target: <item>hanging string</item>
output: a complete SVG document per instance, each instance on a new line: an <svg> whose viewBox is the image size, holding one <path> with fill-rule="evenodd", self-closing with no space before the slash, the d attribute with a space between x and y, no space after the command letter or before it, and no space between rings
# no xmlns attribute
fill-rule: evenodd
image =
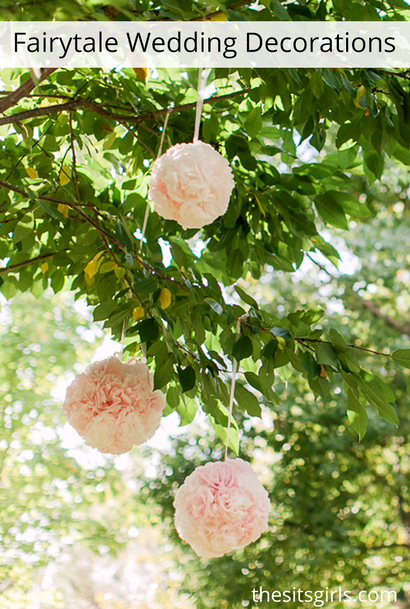
<svg viewBox="0 0 410 609"><path fill-rule="evenodd" d="M229 443L229 439L232 417L233 404L234 398L236 378L238 367L238 362L234 357L233 362L231 385L229 400L228 417L227 434L225 450L224 458L225 462L227 459ZM237 318L235 342L239 339L240 331L241 318Z"/></svg>
<svg viewBox="0 0 410 609"><path fill-rule="evenodd" d="M141 231L141 235L140 242L138 250L138 253L141 253L143 243L147 225L148 221L149 213L150 209L149 202L147 202L145 213L143 221L143 225ZM164 144L165 134L166 130L170 113L172 109L168 107L165 117L164 124L162 132L159 146L156 158L157 160L162 153L163 142Z"/></svg>
<svg viewBox="0 0 410 609"><path fill-rule="evenodd" d="M121 335L120 344L120 350L118 354L119 359L122 361L125 343L125 339L126 327L128 321L128 317L126 317L123 322Z"/></svg>
<svg viewBox="0 0 410 609"><path fill-rule="evenodd" d="M145 364L147 361L146 354L147 352L146 347L146 343L141 343L142 358L138 355L135 355L125 362L126 364L130 364L137 360L140 362Z"/></svg>
<svg viewBox="0 0 410 609"><path fill-rule="evenodd" d="M202 113L203 103L205 96L206 87L207 81L210 71L210 69L205 70L201 67L198 72L198 94L196 106L195 124L194 131L193 142L195 143L199 138L199 132Z"/></svg>

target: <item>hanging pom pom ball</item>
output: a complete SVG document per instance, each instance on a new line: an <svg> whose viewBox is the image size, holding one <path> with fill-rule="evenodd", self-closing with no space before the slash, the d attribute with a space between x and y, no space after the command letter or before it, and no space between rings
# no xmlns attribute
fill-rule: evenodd
<svg viewBox="0 0 410 609"><path fill-rule="evenodd" d="M211 146L198 140L193 143L174 145L155 161L150 182L149 197L154 203L156 212L165 219L176 220L184 229L199 228L211 223L226 212L234 183L232 171L227 160L223 157Z"/></svg>
<svg viewBox="0 0 410 609"><path fill-rule="evenodd" d="M131 450L132 446L141 444L153 436L160 424L162 412L165 407L165 396L160 390L153 391L153 376L146 365L139 362L130 365L121 363L117 357L113 356L102 361L96 362L87 367L85 372L76 377L67 390L63 409L68 421L84 439L86 444L104 453L121 454Z"/></svg>
<svg viewBox="0 0 410 609"><path fill-rule="evenodd" d="M213 462L198 467L186 479L177 492L174 501L176 530L181 538L189 543L198 556L210 558L219 557L236 549L241 548L256 540L268 527L268 516L270 509L270 501L267 493L249 464L238 458L221 462Z"/></svg>

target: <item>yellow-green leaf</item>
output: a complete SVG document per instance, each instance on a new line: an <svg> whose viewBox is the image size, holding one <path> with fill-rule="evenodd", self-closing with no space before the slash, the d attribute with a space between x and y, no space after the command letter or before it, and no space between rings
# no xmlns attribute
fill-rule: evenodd
<svg viewBox="0 0 410 609"><path fill-rule="evenodd" d="M212 14L208 15L208 20L215 21L225 21L227 20L227 16L225 13L218 11L214 14Z"/></svg>
<svg viewBox="0 0 410 609"><path fill-rule="evenodd" d="M69 207L67 205L59 203L57 208L59 212L61 212L66 219L68 216L69 211Z"/></svg>
<svg viewBox="0 0 410 609"><path fill-rule="evenodd" d="M100 259L104 251L101 251L87 264L84 270L85 275L90 279L92 279L96 273L97 273L102 261Z"/></svg>
<svg viewBox="0 0 410 609"><path fill-rule="evenodd" d="M143 318L145 314L143 307L137 307L133 309L132 316L134 321L136 321Z"/></svg>
<svg viewBox="0 0 410 609"><path fill-rule="evenodd" d="M366 88L362 85L358 87L356 96L354 100L353 100L356 107L361 108L363 107L360 104L360 100L362 97L362 96L366 94Z"/></svg>
<svg viewBox="0 0 410 609"><path fill-rule="evenodd" d="M171 295L170 291L166 288L162 288L159 299L162 310L168 308L171 303Z"/></svg>
<svg viewBox="0 0 410 609"><path fill-rule="evenodd" d="M29 168L25 168L26 170L26 172L31 179L35 179L39 177L38 174L37 170L33 168L27 167Z"/></svg>
<svg viewBox="0 0 410 609"><path fill-rule="evenodd" d="M126 270L123 268L118 267L117 269L116 267L114 271L117 278L118 279L120 279L125 276Z"/></svg>
<svg viewBox="0 0 410 609"><path fill-rule="evenodd" d="M113 270L119 268L115 261L113 260L109 260L101 265L100 269L100 273L105 273Z"/></svg>
<svg viewBox="0 0 410 609"><path fill-rule="evenodd" d="M278 346L282 351L286 345L286 340L283 338L279 336L275 336L275 337L278 342Z"/></svg>
<svg viewBox="0 0 410 609"><path fill-rule="evenodd" d="M64 186L69 183L71 179L69 166L65 165L64 165L60 171L59 180L61 186Z"/></svg>
<svg viewBox="0 0 410 609"><path fill-rule="evenodd" d="M91 277L87 274L85 274L85 282L88 287L91 287L95 282L95 281L94 277Z"/></svg>
<svg viewBox="0 0 410 609"><path fill-rule="evenodd" d="M138 79L145 83L147 76L147 72L148 74L147 68L144 68L138 67L136 68L132 68Z"/></svg>

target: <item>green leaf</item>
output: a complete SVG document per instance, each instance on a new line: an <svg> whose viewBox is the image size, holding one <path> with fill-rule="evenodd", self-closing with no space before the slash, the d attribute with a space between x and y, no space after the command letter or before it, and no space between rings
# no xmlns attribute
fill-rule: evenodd
<svg viewBox="0 0 410 609"><path fill-rule="evenodd" d="M133 241L129 236L129 230L126 229L122 221L118 219L115 230L118 241L126 247L127 249L132 250L133 245Z"/></svg>
<svg viewBox="0 0 410 609"><path fill-rule="evenodd" d="M148 319L142 321L137 324L136 328L140 336L141 342L145 342L154 341L158 339L159 335L159 329L157 323L152 319Z"/></svg>
<svg viewBox="0 0 410 609"><path fill-rule="evenodd" d="M295 369L300 372L304 372L304 368L302 364L299 356L289 347L285 347L285 352L286 352L293 367Z"/></svg>
<svg viewBox="0 0 410 609"><path fill-rule="evenodd" d="M237 279L242 276L244 260L243 252L239 249L235 249L229 254L228 259L228 267L230 276L234 279Z"/></svg>
<svg viewBox="0 0 410 609"><path fill-rule="evenodd" d="M356 89L347 78L342 71L338 71L338 76L339 76L344 89L353 97L356 97L357 92Z"/></svg>
<svg viewBox="0 0 410 609"><path fill-rule="evenodd" d="M362 120L361 114L359 117L353 118L351 122L344 122L339 129L337 134L336 141L336 145L339 149L342 145L344 143L351 139L356 143L361 135L362 131L360 123Z"/></svg>
<svg viewBox="0 0 410 609"><path fill-rule="evenodd" d="M258 308L258 304L255 299L248 295L243 289L238 286L235 286L235 290L243 301L251 306L255 308Z"/></svg>
<svg viewBox="0 0 410 609"><path fill-rule="evenodd" d="M13 232L13 244L17 244L18 243L29 236L33 234L33 228L19 223L16 227Z"/></svg>
<svg viewBox="0 0 410 609"><path fill-rule="evenodd" d="M328 333L332 345L337 353L342 353L348 349L348 345L344 339L340 334L339 332L332 328L331 328Z"/></svg>
<svg viewBox="0 0 410 609"><path fill-rule="evenodd" d="M337 355L332 345L324 342L318 342L313 345L316 353L317 361L320 364L333 366L337 364Z"/></svg>
<svg viewBox="0 0 410 609"><path fill-rule="evenodd" d="M401 349L394 351L391 355L392 359L398 364L406 368L410 368L410 349Z"/></svg>
<svg viewBox="0 0 410 609"><path fill-rule="evenodd" d="M176 408L176 410L180 417L180 426L184 426L190 424L193 420L196 414L197 410L197 405L195 400L182 395L181 397L181 401Z"/></svg>
<svg viewBox="0 0 410 609"><path fill-rule="evenodd" d="M148 294L152 293L157 289L158 285L157 281L153 278L148 278L134 283L134 288L138 295L139 294Z"/></svg>
<svg viewBox="0 0 410 609"><path fill-rule="evenodd" d="M290 20L290 17L288 12L279 0L271 0L270 5L271 11L277 16L280 21L286 21Z"/></svg>
<svg viewBox="0 0 410 609"><path fill-rule="evenodd" d="M190 391L195 385L196 380L196 376L195 371L192 366L188 366L183 369L178 367L178 374L179 378L182 388L183 392Z"/></svg>
<svg viewBox="0 0 410 609"><path fill-rule="evenodd" d="M338 353L338 358L344 369L351 372L355 374L360 374L361 369L359 364L354 353L353 349L349 348L343 353Z"/></svg>
<svg viewBox="0 0 410 609"><path fill-rule="evenodd" d="M205 339L205 330L203 324L203 319L201 315L196 312L191 315L191 321L193 329L194 329L195 335L196 340L200 345L204 343Z"/></svg>
<svg viewBox="0 0 410 609"><path fill-rule="evenodd" d="M37 202L44 211L53 218L64 223L65 219L63 215L63 214L56 209L48 205L43 201L39 199L38 198Z"/></svg>
<svg viewBox="0 0 410 609"><path fill-rule="evenodd" d="M226 445L227 439L227 429L215 420L215 419L212 415L208 415L210 420L213 428L218 437L222 440L224 446ZM234 451L237 456L239 452L239 437L237 429L231 425L229 436L229 448Z"/></svg>
<svg viewBox="0 0 410 609"><path fill-rule="evenodd" d="M261 353L262 357L268 358L268 359L273 357L274 356L279 343L276 339L274 339L269 342L263 349Z"/></svg>
<svg viewBox="0 0 410 609"><path fill-rule="evenodd" d="M173 365L175 358L173 353L170 353L165 361L158 362L156 357L156 364L154 376L154 389L160 389L166 385L173 377Z"/></svg>
<svg viewBox="0 0 410 609"><path fill-rule="evenodd" d="M247 116L244 126L246 131L250 137L256 136L259 132L263 124L262 115L261 117L262 110L260 106L257 106L250 111Z"/></svg>
<svg viewBox="0 0 410 609"><path fill-rule="evenodd" d="M292 337L288 329L279 327L272 327L270 331L274 336L283 338L284 340L288 340Z"/></svg>
<svg viewBox="0 0 410 609"><path fill-rule="evenodd" d="M382 174L384 165L384 161L383 156L375 151L371 151L364 154L364 161L365 165L369 170L376 178L380 179Z"/></svg>
<svg viewBox="0 0 410 609"><path fill-rule="evenodd" d="M207 302L213 311L218 315L222 315L223 313L223 309L221 305L215 301L211 299L206 299L205 302Z"/></svg>
<svg viewBox="0 0 410 609"><path fill-rule="evenodd" d="M323 68L322 71L324 82L330 87L337 92L339 92L341 88L341 83L339 79L336 75L332 70L328 68Z"/></svg>
<svg viewBox="0 0 410 609"><path fill-rule="evenodd" d="M372 214L368 207L357 199L351 195L342 191L328 191L326 194L331 197L334 201L338 203L345 213L349 214L353 218L365 218L371 216Z"/></svg>
<svg viewBox="0 0 410 609"><path fill-rule="evenodd" d="M117 308L118 304L115 300L110 300L105 302L104 302L99 305L94 309L93 314L94 321L102 321L108 318L115 309Z"/></svg>
<svg viewBox="0 0 410 609"><path fill-rule="evenodd" d="M380 416L386 420L398 426L399 421L397 416L388 400L379 383L374 380L368 381L364 381L361 377L357 377L358 385L364 396L367 398L371 405L375 407L378 411Z"/></svg>
<svg viewBox="0 0 410 609"><path fill-rule="evenodd" d="M320 365L316 361L310 352L306 351L300 358L302 366L308 373L313 379L319 376L321 369Z"/></svg>
<svg viewBox="0 0 410 609"><path fill-rule="evenodd" d="M307 325L311 325L318 322L324 316L325 312L323 308L319 306L316 306L310 310L305 313L304 314L301 318L301 321Z"/></svg>
<svg viewBox="0 0 410 609"><path fill-rule="evenodd" d="M360 394L358 386L358 381L356 375L348 373L342 370L339 371L339 372L341 376L344 380L346 384L346 386L351 388L357 398L359 398Z"/></svg>
<svg viewBox="0 0 410 609"><path fill-rule="evenodd" d="M262 394L266 397L268 401L275 403L279 403L279 400L272 387L275 381L274 364L272 360L268 360L259 368L258 373L258 377L260 382L261 390ZM248 382L253 385L253 383L247 378Z"/></svg>
<svg viewBox="0 0 410 609"><path fill-rule="evenodd" d="M332 197L327 194L322 194L315 198L315 205L318 212L325 222L337 228L348 230L348 224L345 213L342 208Z"/></svg>
<svg viewBox="0 0 410 609"><path fill-rule="evenodd" d="M329 386L329 382L325 379L319 376L313 379L309 377L308 380L309 385L315 394L324 397L328 395L330 387Z"/></svg>
<svg viewBox="0 0 410 609"><path fill-rule="evenodd" d="M185 268L189 267L188 266L188 258L183 249L182 246L174 241L172 241L171 244L171 249L172 257L180 268L182 266Z"/></svg>
<svg viewBox="0 0 410 609"><path fill-rule="evenodd" d="M258 391L262 394L263 392L260 379L254 372L250 371L246 371L245 373L245 377L248 383Z"/></svg>
<svg viewBox="0 0 410 609"><path fill-rule="evenodd" d="M177 386L172 386L168 388L166 396L166 400L167 406L171 408L171 410L175 410L178 406L180 402L181 395L180 388Z"/></svg>
<svg viewBox="0 0 410 609"><path fill-rule="evenodd" d="M256 396L249 391L242 385L240 383L236 383L235 390L235 398L239 406L251 416L261 417L261 408Z"/></svg>
<svg viewBox="0 0 410 609"><path fill-rule="evenodd" d="M251 356L253 352L253 347L251 339L247 336L242 336L234 345L232 350L232 354L235 359L239 361L243 359Z"/></svg>
<svg viewBox="0 0 410 609"><path fill-rule="evenodd" d="M7 300L9 300L15 296L18 291L18 285L17 281L15 277L7 277L1 286L1 289L4 296Z"/></svg>
<svg viewBox="0 0 410 609"><path fill-rule="evenodd" d="M351 426L355 430L359 437L359 442L363 439L367 431L368 417L365 409L360 402L356 397L351 389L349 388L347 398L347 415Z"/></svg>

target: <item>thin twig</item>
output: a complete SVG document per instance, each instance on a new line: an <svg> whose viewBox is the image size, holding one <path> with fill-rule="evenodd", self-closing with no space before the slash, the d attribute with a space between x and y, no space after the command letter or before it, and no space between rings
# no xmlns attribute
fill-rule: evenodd
<svg viewBox="0 0 410 609"><path fill-rule="evenodd" d="M23 160L27 155L29 153L24 153L20 158L15 165L14 165L5 178L5 181L7 181L13 173L16 168ZM38 140L37 139L33 145L32 144L32 149L36 146L38 145L41 140L48 132L54 125L54 123L53 123L49 125L49 126L46 130L46 131L42 133Z"/></svg>
<svg viewBox="0 0 410 609"><path fill-rule="evenodd" d="M138 136L133 129L132 129L122 121L119 121L122 126L134 137L139 144L143 145L143 146L151 155L151 156L155 157L155 152L141 139Z"/></svg>
<svg viewBox="0 0 410 609"><path fill-rule="evenodd" d="M75 147L73 130L72 121L72 112L70 112L69 115L70 138L70 144L72 152L73 172L73 177L77 198L77 202L81 204L81 199L79 190L76 163Z"/></svg>
<svg viewBox="0 0 410 609"><path fill-rule="evenodd" d="M330 273L326 268L312 257L309 252L306 252L306 256L321 270L327 274L327 275L333 279L336 277Z"/></svg>
<svg viewBox="0 0 410 609"><path fill-rule="evenodd" d="M127 286L133 295L134 294L140 303L141 307L153 318L153 316L149 310L145 306L142 300L138 294L134 289L131 282L130 282L125 274L122 278L124 282ZM108 242L105 236L101 234L101 237L107 250L112 258L119 268L122 268L115 254L109 246Z"/></svg>
<svg viewBox="0 0 410 609"><path fill-rule="evenodd" d="M39 194L37 192L37 197L41 200L52 202L69 206L72 209L86 222L93 226L99 233L102 238L103 234L107 239L122 251L125 253L126 249L122 243L105 230L95 221L84 212L77 203L57 198ZM165 281L167 281L178 287L189 294L189 290L188 288L172 278L165 275L156 269L139 256L131 252L129 252L133 259L145 268ZM34 198L28 193L22 189L2 181L0 181L0 188L4 187L19 194L25 198L30 199Z"/></svg>
<svg viewBox="0 0 410 609"><path fill-rule="evenodd" d="M367 352L372 354L386 357L390 357L390 353L385 353L358 346L353 344L348 344L348 347L359 350ZM295 341L303 344L304 342L313 343L329 344L329 345L333 344L329 341L326 341L318 339L300 338L294 338Z"/></svg>
<svg viewBox="0 0 410 609"><path fill-rule="evenodd" d="M56 68L46 68L40 70L40 77L36 80L31 77L25 81L22 85L15 90L10 93L4 98L0 100L0 113L4 113L8 109L13 106L17 104L19 100L27 96L40 82L46 78L56 70Z"/></svg>
<svg viewBox="0 0 410 609"><path fill-rule="evenodd" d="M125 122L138 124L148 120L152 120L169 113L175 113L195 108L196 102L181 105L170 108L159 109L145 114L137 115L127 115L112 113L104 109L102 104L83 98L78 98L69 102L61 104L19 112L6 117L0 118L0 126L14 123L34 117L45 116L58 112L67 111L72 111L81 108L88 109L108 119L111 119L121 123ZM212 96L204 100L204 104L214 103L246 94L250 90L246 88L227 94L216 96Z"/></svg>
<svg viewBox="0 0 410 609"><path fill-rule="evenodd" d="M43 260L47 259L54 256L55 252L51 253L38 256L34 258L11 265L8 266L3 268L0 268L0 274L4 274L10 272L12 272L18 269L40 261Z"/></svg>
<svg viewBox="0 0 410 609"><path fill-rule="evenodd" d="M329 344L331 346L332 342L318 339L300 338L293 337L292 340L301 344L308 343ZM368 352L374 355L378 355L386 357L390 357L390 354L376 351L366 348L351 344L346 345L351 348ZM262 327L258 326L259 330L270 335L274 338L277 336L270 331ZM251 327L254 325L246 321L242 318L240 318L242 324ZM310 345L304 345L307 347Z"/></svg>

